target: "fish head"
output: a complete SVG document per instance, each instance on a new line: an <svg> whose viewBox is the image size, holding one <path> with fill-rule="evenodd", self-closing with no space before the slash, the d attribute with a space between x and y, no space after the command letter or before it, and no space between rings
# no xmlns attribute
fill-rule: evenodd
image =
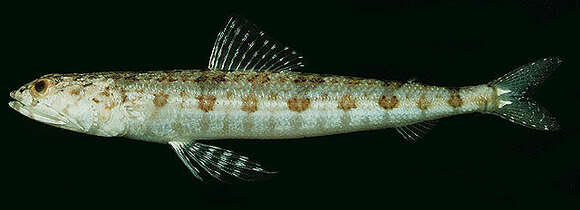
<svg viewBox="0 0 580 210"><path fill-rule="evenodd" d="M79 80L80 76L71 74L67 75L55 74L49 74L34 80L11 92L10 95L15 100L9 102L9 106L21 114L26 116L34 120L57 127L84 133L88 133L95 121L95 117L94 102L90 100L92 93L91 89L85 87L87 81Z"/></svg>

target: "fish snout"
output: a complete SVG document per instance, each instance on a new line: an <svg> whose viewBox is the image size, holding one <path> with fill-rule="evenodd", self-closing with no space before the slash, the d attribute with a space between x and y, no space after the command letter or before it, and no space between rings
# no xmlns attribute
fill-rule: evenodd
<svg viewBox="0 0 580 210"><path fill-rule="evenodd" d="M10 97L14 99L17 99L15 98L16 96L16 91L18 90L15 90L10 92Z"/></svg>

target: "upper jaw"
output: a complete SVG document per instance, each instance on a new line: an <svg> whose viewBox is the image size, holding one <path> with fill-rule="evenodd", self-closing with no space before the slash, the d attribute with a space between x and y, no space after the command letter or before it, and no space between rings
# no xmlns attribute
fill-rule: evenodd
<svg viewBox="0 0 580 210"><path fill-rule="evenodd" d="M30 100L25 100L21 97L19 95L20 90L16 90L9 93L14 100L9 102L8 105L13 109L23 115L27 117L40 122L70 130L82 132L86 132L88 128L82 126L74 119L69 117L61 112L56 110L47 104L37 102L33 102Z"/></svg>
<svg viewBox="0 0 580 210"><path fill-rule="evenodd" d="M17 100L15 100L8 103L10 107L21 114L26 116L32 119L45 123L53 125L64 125L68 123L65 117L59 114L55 111L49 108L42 111L40 111L35 107L29 106ZM10 95L14 98L12 91ZM47 112L53 112L51 113L45 113Z"/></svg>

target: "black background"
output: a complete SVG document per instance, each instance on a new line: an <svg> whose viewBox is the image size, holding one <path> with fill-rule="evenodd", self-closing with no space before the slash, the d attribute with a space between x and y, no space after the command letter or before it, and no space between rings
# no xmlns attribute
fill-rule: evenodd
<svg viewBox="0 0 580 210"><path fill-rule="evenodd" d="M193 1L186 3L117 2L113 3L28 3L3 7L3 78L8 103L8 92L46 73L124 70L128 71L205 68L215 36L231 13L242 15L282 42L304 53L308 62L307 72L357 76L403 81L414 78L421 82L445 86L460 86L484 83L528 62L548 56L561 56L565 61L551 78L533 96L559 119L563 130L556 132L542 132L523 128L493 116L474 114L444 119L419 143L407 143L391 129L295 140L273 141L246 141L234 140L206 142L247 155L279 173L272 178L252 183L224 184L208 178L203 182L194 179L168 146L116 138L102 138L66 131L27 119L6 106L3 145L2 189L10 196L1 198L22 206L125 207L202 208L209 207L276 208L289 207L369 207L384 208L417 207L431 208L438 207L569 207L579 202L580 165L578 133L579 99L578 76L579 66L579 1L573 1L451 1L377 1L327 2L268 1L264 2Z"/></svg>

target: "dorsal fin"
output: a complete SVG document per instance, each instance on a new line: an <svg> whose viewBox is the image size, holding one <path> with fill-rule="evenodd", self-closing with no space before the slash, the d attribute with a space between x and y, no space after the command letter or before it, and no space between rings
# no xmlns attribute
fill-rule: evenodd
<svg viewBox="0 0 580 210"><path fill-rule="evenodd" d="M245 19L237 16L230 17L222 31L219 32L213 47L209 62L208 68L212 70L243 70L266 71L290 71L304 67L303 56L289 47L285 46L268 36L256 26Z"/></svg>

